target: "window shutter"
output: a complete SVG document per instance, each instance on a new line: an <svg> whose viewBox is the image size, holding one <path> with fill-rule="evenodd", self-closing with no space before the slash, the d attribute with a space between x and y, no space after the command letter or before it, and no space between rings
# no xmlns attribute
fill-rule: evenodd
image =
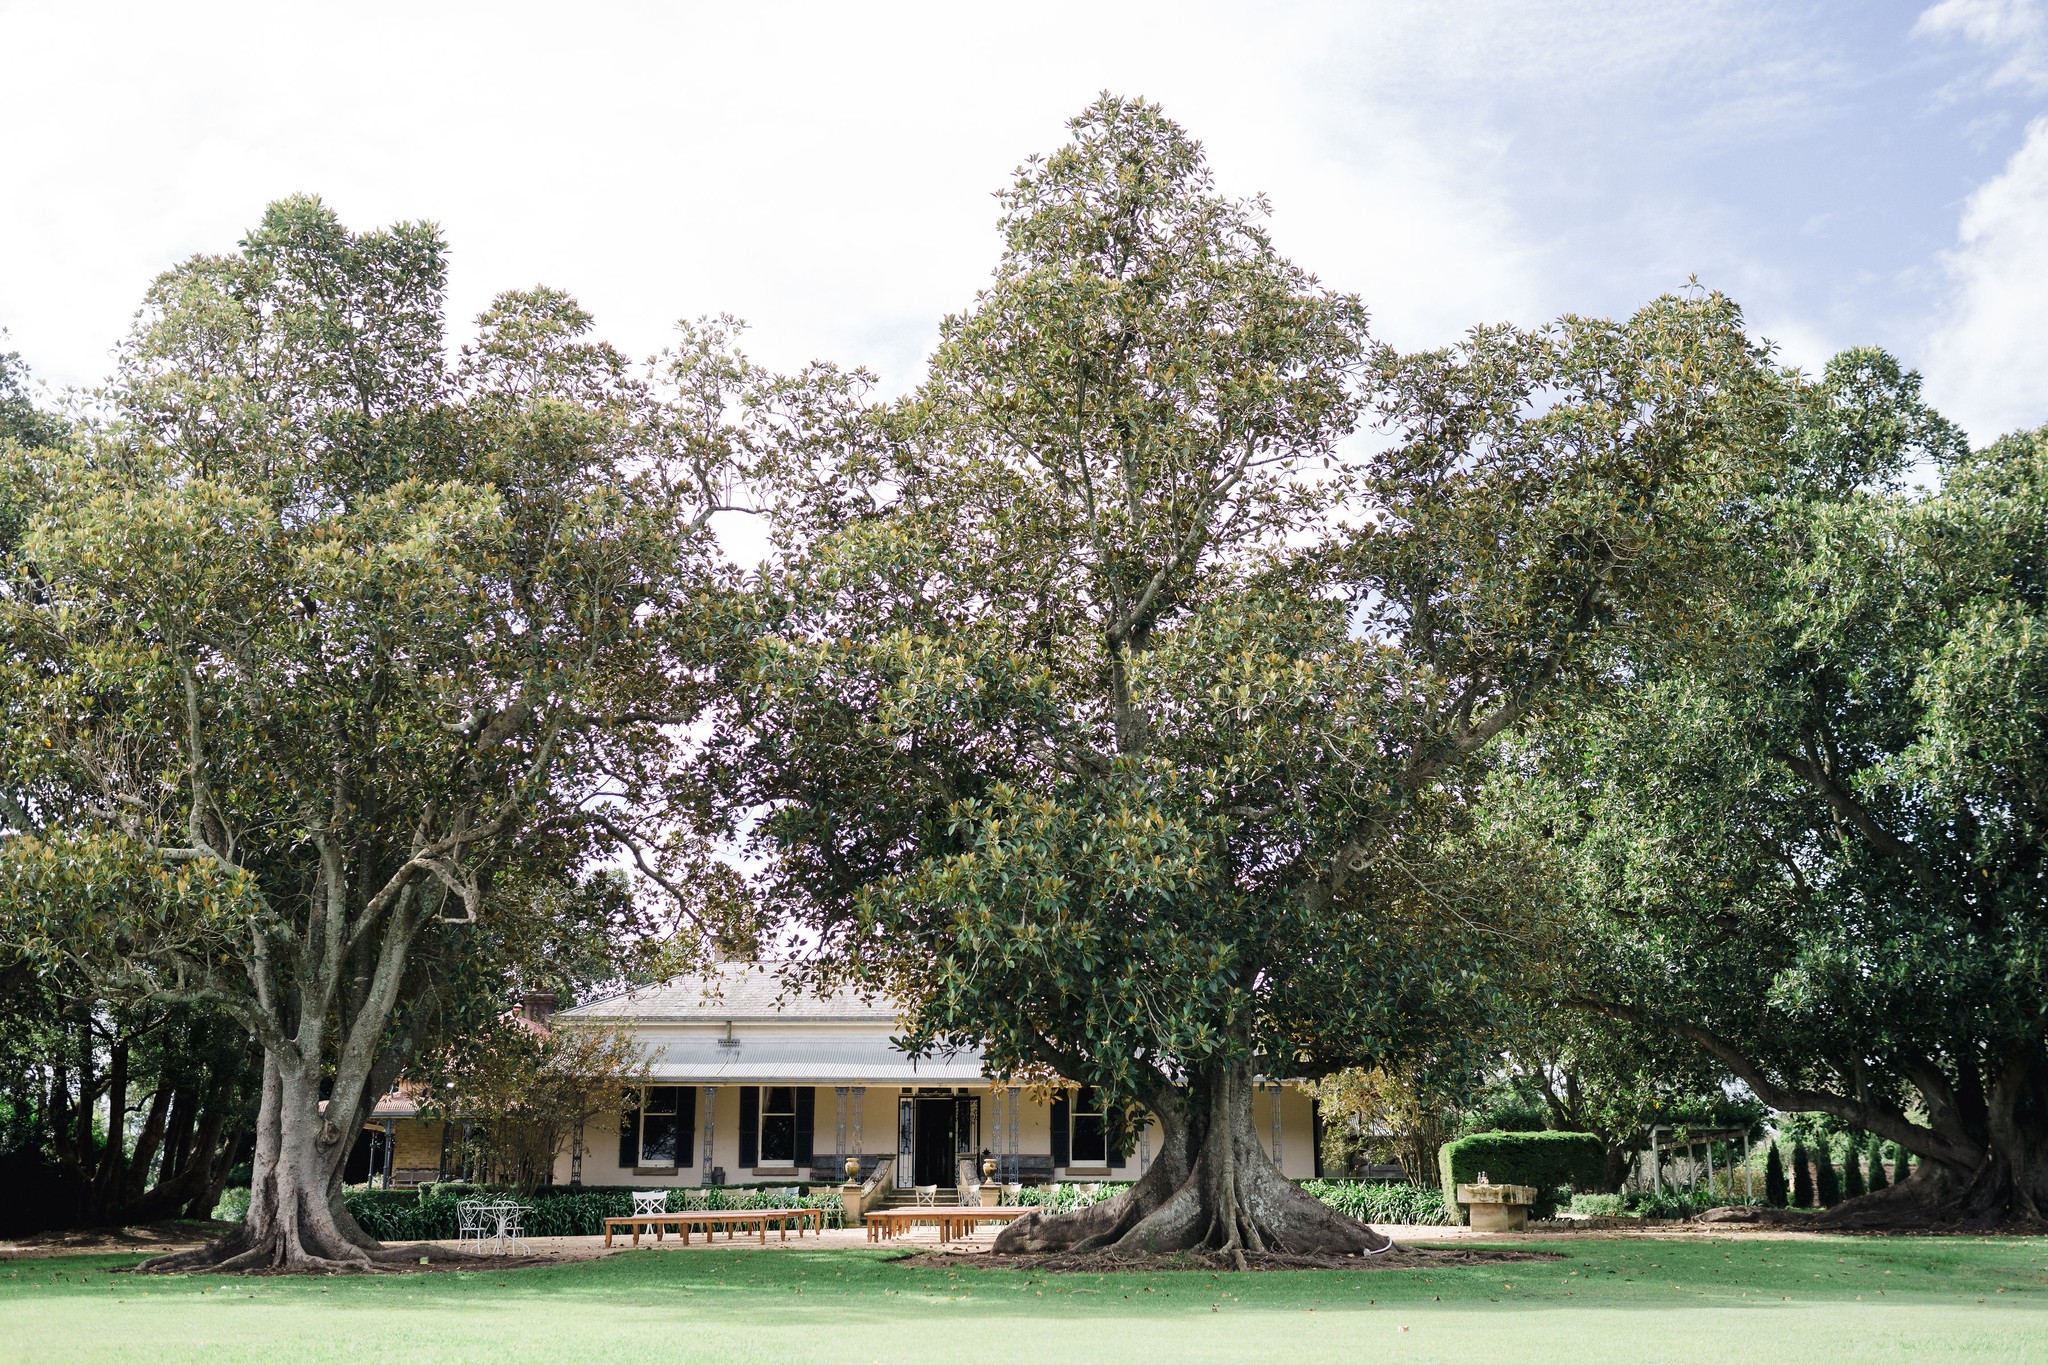
<svg viewBox="0 0 2048 1365"><path fill-rule="evenodd" d="M638 1122L640 1098L640 1090L628 1089L622 1093L619 1138L619 1166L624 1171L630 1171L638 1165Z"/></svg>
<svg viewBox="0 0 2048 1365"><path fill-rule="evenodd" d="M679 1127L677 1147L677 1163L680 1168L694 1165L694 1137L696 1126L698 1087L692 1085L679 1087L677 1098L677 1120Z"/></svg>
<svg viewBox="0 0 2048 1365"><path fill-rule="evenodd" d="M1053 1164L1056 1169L1069 1166L1070 1135L1069 1102L1066 1094L1063 1090L1051 1103L1051 1145Z"/></svg>
<svg viewBox="0 0 2048 1365"><path fill-rule="evenodd" d="M758 1165L758 1149L761 1090L759 1086L744 1086L740 1093L739 1146L739 1167L744 1170Z"/></svg>
<svg viewBox="0 0 2048 1365"><path fill-rule="evenodd" d="M816 1092L813 1087L803 1086L796 1089L795 1097L795 1123L796 1129L794 1161L797 1167L804 1169L811 1167L814 1161L814 1150L815 1104Z"/></svg>

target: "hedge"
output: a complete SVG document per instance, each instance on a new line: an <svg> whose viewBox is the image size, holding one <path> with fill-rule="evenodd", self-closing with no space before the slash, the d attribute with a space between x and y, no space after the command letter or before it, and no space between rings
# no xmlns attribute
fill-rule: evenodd
<svg viewBox="0 0 2048 1365"><path fill-rule="evenodd" d="M1432 1187L1403 1183L1321 1180L1300 1181L1300 1188L1336 1210L1366 1223L1442 1225L1452 1222L1438 1192Z"/></svg>
<svg viewBox="0 0 2048 1365"><path fill-rule="evenodd" d="M1466 1223L1468 1215L1455 1199L1455 1185L1474 1182L1482 1171L1493 1184L1516 1184L1536 1187L1538 1195L1531 1217L1550 1218L1557 1210L1560 1192L1597 1188L1605 1177L1605 1150L1600 1138L1591 1134L1548 1131L1522 1132L1493 1131L1444 1143L1439 1155L1443 1204L1452 1221Z"/></svg>
<svg viewBox="0 0 2048 1365"><path fill-rule="evenodd" d="M365 1232L382 1241L395 1242L454 1239L457 1235L457 1200L485 1193L477 1187L444 1184L413 1191L364 1190L345 1195L343 1203ZM521 1225L526 1236L590 1236L604 1233L603 1218L633 1214L633 1195L640 1187L557 1187L545 1187L528 1195L501 1194L529 1206ZM669 1211L789 1207L791 1203L784 1186L670 1188L667 1203ZM843 1208L838 1192L819 1188L794 1200L797 1207L826 1209L828 1225L840 1225Z"/></svg>

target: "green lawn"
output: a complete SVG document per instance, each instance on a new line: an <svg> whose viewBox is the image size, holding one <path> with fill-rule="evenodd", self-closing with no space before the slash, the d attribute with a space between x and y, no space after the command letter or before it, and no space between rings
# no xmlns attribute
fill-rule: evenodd
<svg viewBox="0 0 2048 1365"><path fill-rule="evenodd" d="M2048 1362L2048 1243L2041 1240L1829 1239L1781 1241L1563 1241L1564 1261L1406 1271L1052 1276L1000 1271L908 1269L864 1250L644 1252L535 1270L313 1280L203 1276L144 1278L107 1273L133 1256L0 1263L0 1361L244 1359L370 1362L445 1360L1002 1360L1372 1360L1771 1361L1974 1357Z"/></svg>

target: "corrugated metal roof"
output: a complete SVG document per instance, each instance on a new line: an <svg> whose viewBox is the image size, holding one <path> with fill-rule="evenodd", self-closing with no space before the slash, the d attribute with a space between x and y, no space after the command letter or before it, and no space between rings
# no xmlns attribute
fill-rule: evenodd
<svg viewBox="0 0 2048 1365"><path fill-rule="evenodd" d="M773 964L738 962L721 964L705 972L682 975L661 984L632 990L614 997L559 1011L552 1018L633 1021L801 1020L892 1023L897 1009L887 1000L864 1001L848 990L822 995L792 992L781 981Z"/></svg>

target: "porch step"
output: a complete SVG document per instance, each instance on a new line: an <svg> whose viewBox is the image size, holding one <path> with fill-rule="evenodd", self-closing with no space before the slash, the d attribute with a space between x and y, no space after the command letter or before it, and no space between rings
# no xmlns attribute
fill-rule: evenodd
<svg viewBox="0 0 2048 1365"><path fill-rule="evenodd" d="M914 1190L907 1188L892 1188L885 1190L882 1198L874 1207L886 1209L914 1206L917 1202ZM958 1192L956 1186L938 1186L936 1198L939 1205L958 1203Z"/></svg>

